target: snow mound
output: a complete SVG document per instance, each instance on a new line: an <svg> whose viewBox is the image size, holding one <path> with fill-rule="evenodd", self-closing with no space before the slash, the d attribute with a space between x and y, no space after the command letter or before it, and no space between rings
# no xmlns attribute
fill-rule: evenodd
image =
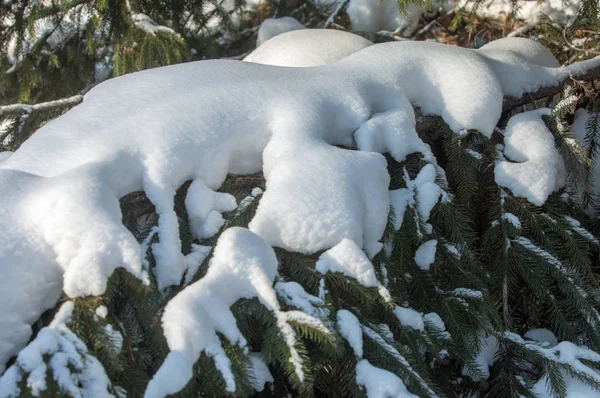
<svg viewBox="0 0 600 398"><path fill-rule="evenodd" d="M504 155L510 160L499 160L494 169L496 183L510 189L517 196L525 198L535 205L541 206L552 192L561 187L561 182L559 176L559 170L561 159L555 147L554 138L541 117L552 113L548 108L542 108L513 116L509 121L504 132Z"/></svg>
<svg viewBox="0 0 600 398"><path fill-rule="evenodd" d="M270 65L296 67L307 67L325 65L335 62L373 44L372 42L360 36L347 32L329 29L305 29L296 30L278 35L262 45L245 57L243 61Z"/></svg>
<svg viewBox="0 0 600 398"><path fill-rule="evenodd" d="M259 28L257 36L257 48L266 42L278 35L295 30L305 29L305 26L295 19L291 17L284 17L280 18L269 18L263 21Z"/></svg>
<svg viewBox="0 0 600 398"><path fill-rule="evenodd" d="M229 173L248 174L263 171L267 187L249 228L270 245L307 254L332 248L347 238L372 255L380 248L390 206L386 160L377 151L387 150L399 157L405 152L402 140L379 141L378 135L410 138L414 133L412 104L427 113L440 115L454 131L476 128L489 138L501 114L503 91L490 59L473 50L424 42L397 42L370 46L333 64L315 68L284 68L227 60L195 62L153 69L112 79L93 87L80 105L42 127L11 156L0 163L0 290L11 300L0 300L0 364L4 364L29 340L31 323L46 309L54 305L63 291L71 297L102 294L113 271L120 266L148 283L138 242L122 224L119 198L143 189L159 214L157 230L159 241L151 246L157 266L153 268L160 289L181 283L188 267L196 266L182 255L178 221L174 208L175 191L185 182L192 180L195 187L185 205L197 222L196 234L205 236L218 230L220 212L235 207L230 197L215 193ZM560 68L546 68L540 77L534 69L526 86L553 84L572 73L599 64L600 58ZM356 148L355 132L362 128L373 134L369 152L341 149L338 145ZM529 69L529 63L502 64L516 74Z"/></svg>

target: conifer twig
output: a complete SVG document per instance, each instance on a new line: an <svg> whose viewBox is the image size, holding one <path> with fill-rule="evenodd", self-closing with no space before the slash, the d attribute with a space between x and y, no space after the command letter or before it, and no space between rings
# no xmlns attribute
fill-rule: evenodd
<svg viewBox="0 0 600 398"><path fill-rule="evenodd" d="M350 1L351 0L345 0L342 2L340 2L333 12L328 18L325 23L323 27L328 28L333 24L335 19L340 12L346 8Z"/></svg>
<svg viewBox="0 0 600 398"><path fill-rule="evenodd" d="M30 105L32 104L15 104L0 106L0 116L8 115L29 114L36 112L53 110L76 105L83 101L83 95L74 95L74 96L46 102Z"/></svg>

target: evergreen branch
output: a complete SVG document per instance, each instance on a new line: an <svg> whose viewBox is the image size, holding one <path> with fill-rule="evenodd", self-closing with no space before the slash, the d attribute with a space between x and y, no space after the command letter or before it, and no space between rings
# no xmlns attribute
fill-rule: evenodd
<svg viewBox="0 0 600 398"><path fill-rule="evenodd" d="M520 106L533 101L553 96L560 93L563 89L563 86L573 80L582 80L589 81L595 79L600 78L600 57L595 58L590 60L572 64L567 67L569 71L569 76L560 80L559 82L553 85L541 88L534 92L524 93L520 98L510 97L505 97L503 104L503 110L506 111Z"/></svg>
<svg viewBox="0 0 600 398"><path fill-rule="evenodd" d="M55 110L76 105L83 101L83 95L74 95L74 96L32 105L28 104L20 104L20 103L2 106L0 106L0 116L8 115L31 114L35 112L41 112Z"/></svg>

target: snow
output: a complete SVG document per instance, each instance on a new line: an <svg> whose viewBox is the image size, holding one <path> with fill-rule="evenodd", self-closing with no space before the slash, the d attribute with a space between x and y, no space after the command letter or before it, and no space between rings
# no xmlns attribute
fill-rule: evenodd
<svg viewBox="0 0 600 398"><path fill-rule="evenodd" d="M290 31L305 29L305 26L295 19L291 17L284 17L280 18L267 18L260 25L257 36L257 48L274 37Z"/></svg>
<svg viewBox="0 0 600 398"><path fill-rule="evenodd" d="M322 274L330 272L338 272L355 279L362 285L368 287L377 287L381 296L385 299L389 301L391 298L388 290L381 284L377 278L374 267L365 254L354 242L348 239L344 239L338 244L321 255L316 263L316 271Z"/></svg>
<svg viewBox="0 0 600 398"><path fill-rule="evenodd" d="M571 225L571 229L574 231L583 238L596 244L600 243L598 241L593 234L592 234L587 230L581 226L581 223L577 220L571 217L567 216L563 216L566 221Z"/></svg>
<svg viewBox="0 0 600 398"><path fill-rule="evenodd" d="M267 365L258 353L252 353L249 355L250 359L250 367L249 372L251 376L250 379L252 385L255 391L262 392L266 383L274 383L274 379Z"/></svg>
<svg viewBox="0 0 600 398"><path fill-rule="evenodd" d="M450 333L446 331L446 325L438 314L434 312L430 313L428 313L422 316L426 324L429 324L437 329L442 332L446 332L444 334L447 338L451 337Z"/></svg>
<svg viewBox="0 0 600 398"><path fill-rule="evenodd" d="M425 223L428 221L433 208L438 202L443 191L436 183L436 172L434 164L426 164L420 171L415 179L411 180L406 172L404 177L407 187L390 191L390 195L391 205L394 210L395 218L393 227L396 231L401 227L407 207L416 207L419 214Z"/></svg>
<svg viewBox="0 0 600 398"><path fill-rule="evenodd" d="M133 21L136 26L144 31L149 34L154 35L158 32L164 32L176 35L178 35L174 30L168 27L157 24L154 20L147 15L142 13L136 13L131 16Z"/></svg>
<svg viewBox="0 0 600 398"><path fill-rule="evenodd" d="M398 306L392 310L402 325L420 331L424 331L425 325L423 319L423 314L414 310L410 308L406 308Z"/></svg>
<svg viewBox="0 0 600 398"><path fill-rule="evenodd" d="M195 179L189 187L185 200L185 204L188 214L192 233L195 238L202 239L209 238L215 235L225 223L221 213L235 210L237 206L235 198L229 194L216 192L207 187L204 181L200 179Z"/></svg>
<svg viewBox="0 0 600 398"><path fill-rule="evenodd" d="M363 354L363 342L361 326L358 319L354 314L347 310L339 310L337 313L337 326L340 333L349 343L357 357L362 358Z"/></svg>
<svg viewBox="0 0 600 398"><path fill-rule="evenodd" d="M3 151L1 152L0 153L0 163L8 159L12 156L13 152L11 151Z"/></svg>
<svg viewBox="0 0 600 398"><path fill-rule="evenodd" d="M499 348L497 337L490 335L482 338L480 350L474 361L479 370L479 371L484 379L488 379L490 375L490 368L495 362L495 355ZM477 376L464 367L462 373L476 380L478 380Z"/></svg>
<svg viewBox="0 0 600 398"><path fill-rule="evenodd" d="M217 333L220 333L232 343L245 349L246 341L237 326L234 316L229 309L238 299L257 297L268 309L278 309L278 302L272 284L277 272L277 261L273 249L260 237L245 229L239 228L230 228L222 233L210 261L208 272L202 279L190 285L174 297L166 306L162 319L163 330L170 352L161 367L150 382L146 391L146 397L160 397L180 391L191 378L193 365L203 351L214 360L216 366L225 380L227 392L235 392L235 382L230 366L230 361L222 347Z"/></svg>
<svg viewBox="0 0 600 398"><path fill-rule="evenodd" d="M526 332L523 336L524 338L542 343L545 348L552 348L558 345L558 341L556 337L553 332L547 329L543 328L534 328L536 329L531 329Z"/></svg>
<svg viewBox="0 0 600 398"><path fill-rule="evenodd" d="M157 230L159 241L152 246L159 289L180 284L189 266L181 252L178 220L174 208L175 191L189 179L205 195L214 194L229 173L248 174L263 171L267 187L249 228L271 245L305 254L329 249L348 238L372 256L379 250L390 207L389 180L385 158L378 153L346 150L335 145L355 147L354 132L376 114L410 115L408 104L418 106L427 114L440 114L452 130L477 129L489 138L501 113L503 92L489 60L474 50L423 42L395 42L370 46L330 65L313 68L285 68L226 60L194 62L142 71L102 82L87 93L83 102L58 118L44 125L0 166L0 288L8 299L0 302L0 346L0 364L4 364L30 339L30 326L44 310L53 307L63 291L70 297L102 294L113 271L120 266L149 284L139 243L123 225L118 199L132 192L144 190L159 215ZM596 59L562 68L549 69L539 78L531 76L537 85L554 84L558 79L600 62ZM528 65L507 63L502 67L521 71ZM436 168L421 170L433 184ZM429 203L438 199L439 188L432 187ZM192 359L180 358L185 365Z"/></svg>
<svg viewBox="0 0 600 398"><path fill-rule="evenodd" d="M506 127L504 145L504 154L509 160L501 160L497 162L494 170L496 183L510 189L514 195L525 198L535 205L542 206L551 193L561 187L559 179L559 164L562 160L555 147L553 135L548 129L541 117L545 115L550 115L551 111L545 108L522 113L511 117Z"/></svg>
<svg viewBox="0 0 600 398"><path fill-rule="evenodd" d="M586 365L582 360L596 363L600 362L600 354L566 341L553 345L552 332L545 330L537 330L534 335L546 341L551 340L548 348L540 346L537 342L533 343L528 342L519 336L513 333L505 332L504 336L515 343L522 345L526 348L535 352L558 364L562 367L561 372L566 385L566 398L592 398L598 396L598 391L594 389L590 384L584 383L574 377L570 371L564 370L567 368L584 375L589 379L594 380L596 384L600 383L600 374L597 370ZM539 398L553 396L548 380L548 376L545 375L533 386L532 391L535 396Z"/></svg>
<svg viewBox="0 0 600 398"><path fill-rule="evenodd" d="M502 219L506 221L512 225L515 229L520 230L521 230L521 223L518 217L512 213L507 212L502 215Z"/></svg>
<svg viewBox="0 0 600 398"><path fill-rule="evenodd" d="M368 362L365 358L356 365L356 383L364 387L369 398L386 398L390 397L403 398L419 398L415 395L410 393L400 378L394 374L383 369L375 367Z"/></svg>
<svg viewBox="0 0 600 398"><path fill-rule="evenodd" d="M10 367L0 379L0 396L9 398L20 396L21 391L18 385L28 373L26 384L34 396L42 395L47 388L47 372L50 371L53 378L64 393L76 398L94 398L113 397L108 390L110 382L103 367L95 357L89 354L85 345L66 325L70 320L74 307L73 302L69 301L62 305L49 326L42 329L31 343L19 353L15 364Z"/></svg>
<svg viewBox="0 0 600 398"><path fill-rule="evenodd" d="M583 109L578 109L575 114L575 117L571 129L581 145L584 149L588 149L585 143L585 139L588 126L593 127L593 121L594 113ZM591 171L591 182L594 188L594 192L596 195L600 195L600 155L596 155L594 159L594 164ZM596 123L596 131L600 131L600 116ZM591 213L593 209L589 209Z"/></svg>
<svg viewBox="0 0 600 398"><path fill-rule="evenodd" d="M193 243L191 246L191 252L185 256L184 260L187 270L185 277L185 284L189 284L192 280L198 269L202 263L209 254L212 247L195 244Z"/></svg>
<svg viewBox="0 0 600 398"><path fill-rule="evenodd" d="M107 306L101 305L96 308L95 312L97 316L103 319L105 319L108 314L108 311L106 307Z"/></svg>
<svg viewBox="0 0 600 398"><path fill-rule="evenodd" d="M522 0L485 0L477 6L477 14L489 18L498 18L502 15L508 16L513 9L517 10L516 17L525 21L530 24L537 24L544 20L544 17L548 17L551 21L558 22L566 22L573 19L577 15L582 4L581 0L549 0L541 2ZM458 6L471 10L474 4L464 0L459 0Z"/></svg>
<svg viewBox="0 0 600 398"><path fill-rule="evenodd" d="M335 62L373 44L372 42L360 36L348 32L329 29L302 29L281 34L265 43L244 58L244 61L262 64L295 67L307 67L325 65Z"/></svg>
<svg viewBox="0 0 600 398"><path fill-rule="evenodd" d="M278 326L286 341L291 354L290 362L294 365L298 379L303 380L302 360L295 348L295 332L287 322L291 320L308 324L329 333L322 322L300 311L281 312L275 291L272 286L277 272L277 259L273 250L261 237L244 228L234 227L226 230L220 235L206 275L198 281L188 286L173 298L166 306L162 319L163 330L170 352L158 371L148 385L145 397L161 397L181 391L192 377L192 368L202 351L214 359L217 368L224 378L227 392L236 392L236 386L229 359L221 345L218 333L222 335L231 343L247 351L246 340L237 326L235 318L229 308L240 299L257 297L261 303L275 314Z"/></svg>
<svg viewBox="0 0 600 398"><path fill-rule="evenodd" d="M274 288L276 292L284 301L287 305L295 307L309 315L320 318L327 316L328 310L324 308L318 308L325 304L323 299L314 296L307 293L301 285L296 282L292 281L290 282L277 282Z"/></svg>
<svg viewBox="0 0 600 398"><path fill-rule="evenodd" d="M422 243L416 251L415 254L415 262L419 268L425 271L429 271L431 264L434 264L435 259L437 244L437 240L429 240L429 241Z"/></svg>

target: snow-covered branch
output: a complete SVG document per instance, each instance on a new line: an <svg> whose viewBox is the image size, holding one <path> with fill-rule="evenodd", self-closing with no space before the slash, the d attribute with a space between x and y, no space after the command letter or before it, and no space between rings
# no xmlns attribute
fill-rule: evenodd
<svg viewBox="0 0 600 398"><path fill-rule="evenodd" d="M593 59L573 64L567 67L571 71L569 76L556 82L555 84L543 87L535 91L524 93L520 98L512 97L505 97L503 103L503 109L508 110L531 102L537 100L550 97L560 93L563 89L564 86L573 80L592 80L600 78L600 56Z"/></svg>
<svg viewBox="0 0 600 398"><path fill-rule="evenodd" d="M0 106L0 116L24 114L29 114L36 112L55 110L76 105L83 101L83 95L75 95L70 97L41 103L32 105L28 104L13 104L4 106Z"/></svg>

